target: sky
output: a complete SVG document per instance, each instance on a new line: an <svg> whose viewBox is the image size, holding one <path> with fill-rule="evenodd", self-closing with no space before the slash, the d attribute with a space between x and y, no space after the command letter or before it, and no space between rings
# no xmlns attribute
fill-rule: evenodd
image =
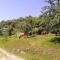
<svg viewBox="0 0 60 60"><path fill-rule="evenodd" d="M41 8L46 5L47 5L45 1L44 3L45 0L0 0L0 21L3 20L15 19L16 18L28 16L30 15L36 17L34 16L39 16L41 13L40 14Z"/></svg>

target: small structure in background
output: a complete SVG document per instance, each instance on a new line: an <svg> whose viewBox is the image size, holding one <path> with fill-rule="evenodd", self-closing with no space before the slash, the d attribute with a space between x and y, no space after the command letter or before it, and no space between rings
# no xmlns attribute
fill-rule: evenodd
<svg viewBox="0 0 60 60"><path fill-rule="evenodd" d="M47 31L43 31L42 30L41 35L45 35L49 33Z"/></svg>
<svg viewBox="0 0 60 60"><path fill-rule="evenodd" d="M23 37L27 37L28 35L28 33L20 32L17 34L17 36L19 39Z"/></svg>

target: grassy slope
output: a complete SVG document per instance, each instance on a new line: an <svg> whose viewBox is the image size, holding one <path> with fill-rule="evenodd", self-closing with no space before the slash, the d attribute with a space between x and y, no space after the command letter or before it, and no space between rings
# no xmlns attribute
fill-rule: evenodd
<svg viewBox="0 0 60 60"><path fill-rule="evenodd" d="M6 39L1 37L0 40L0 47L1 47L8 50L9 51L18 55L21 56L27 60L59 60L60 58L60 48L59 44L56 44L49 41L56 36L52 35L44 35L46 36L41 35L41 37L39 34L38 36L29 38L24 38L18 39L15 37L13 37L7 38L8 41L3 40ZM17 48L21 50L19 51L13 51L13 48ZM26 49L29 48L28 50Z"/></svg>

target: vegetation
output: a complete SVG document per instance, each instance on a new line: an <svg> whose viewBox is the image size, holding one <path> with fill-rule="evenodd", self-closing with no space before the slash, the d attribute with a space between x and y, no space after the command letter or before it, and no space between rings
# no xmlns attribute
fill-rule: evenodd
<svg viewBox="0 0 60 60"><path fill-rule="evenodd" d="M60 52L59 54L60 50L60 0L49 0L45 2L49 3L49 5L44 7L43 7L42 11L42 15L41 15L38 17L36 17L28 16L24 18L20 17L21 18L11 20L3 21L0 22L0 47L1 47L8 50L8 51L16 54L20 56L21 56L27 60L59 60L60 58ZM28 38L24 37L19 39L17 37L17 33L20 34L18 33L23 33L27 35Z"/></svg>
<svg viewBox="0 0 60 60"><path fill-rule="evenodd" d="M44 31L48 32L53 33L57 35L60 34L60 7L59 0L56 1L56 2L53 0L47 0L49 1L45 1L49 3L49 6L47 6L43 7L42 13L43 11L42 15L41 15L38 17L34 17L30 16L23 18L22 17L18 19L11 20L5 21L1 21L0 24L0 35L4 35L3 34L2 32L7 31L6 34L7 32L9 36L16 34L16 32L24 32L29 34L30 33L32 34L30 35L35 34L42 34L40 33Z"/></svg>
<svg viewBox="0 0 60 60"><path fill-rule="evenodd" d="M6 42L4 39L6 38L2 37L0 39L0 47L7 50L8 51L22 57L26 59L27 60L59 60L60 58L60 51L59 53L60 49L60 41L59 43L60 37L58 36L53 35L55 34L51 34L47 35L37 35L36 37L24 38L19 39L13 36L12 37L8 37Z"/></svg>

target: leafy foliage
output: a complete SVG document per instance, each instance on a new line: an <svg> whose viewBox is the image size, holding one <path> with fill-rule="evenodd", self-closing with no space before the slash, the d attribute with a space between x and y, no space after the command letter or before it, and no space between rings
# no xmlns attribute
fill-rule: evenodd
<svg viewBox="0 0 60 60"><path fill-rule="evenodd" d="M43 14L38 17L34 17L30 16L24 17L26 18L21 17L18 19L9 20L5 21L1 21L0 24L0 35L3 35L3 31L4 32L8 33L9 36L16 34L16 32L22 32L26 33L30 34L28 33L35 34L33 33L37 34L41 34L41 32L45 31L56 34L56 35L59 34L60 34L60 0L49 0L45 1L49 4L48 6L44 6L42 10L43 13L41 13Z"/></svg>

